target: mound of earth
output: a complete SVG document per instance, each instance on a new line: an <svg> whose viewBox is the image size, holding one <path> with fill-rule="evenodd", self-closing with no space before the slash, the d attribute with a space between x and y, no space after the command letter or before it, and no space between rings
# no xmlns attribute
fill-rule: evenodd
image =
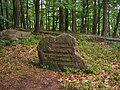
<svg viewBox="0 0 120 90"><path fill-rule="evenodd" d="M31 33L31 32L20 31L16 30L5 30L1 32L0 35L3 39L14 40L18 40L20 38L29 36Z"/></svg>

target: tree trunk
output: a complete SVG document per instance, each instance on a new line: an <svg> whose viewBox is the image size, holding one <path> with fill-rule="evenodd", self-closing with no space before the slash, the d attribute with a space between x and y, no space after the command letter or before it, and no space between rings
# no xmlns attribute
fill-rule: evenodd
<svg viewBox="0 0 120 90"><path fill-rule="evenodd" d="M34 31L37 35L39 32L39 1L41 0L36 0L35 3L35 13L36 17L35 22L35 31Z"/></svg>
<svg viewBox="0 0 120 90"><path fill-rule="evenodd" d="M29 21L28 16L28 8L29 10L28 5L28 0L26 2L26 24L27 28L29 28L28 21Z"/></svg>
<svg viewBox="0 0 120 90"><path fill-rule="evenodd" d="M15 28L19 28L19 4L18 0L13 0L13 14L14 22L14 26Z"/></svg>
<svg viewBox="0 0 120 90"><path fill-rule="evenodd" d="M86 0L86 6L85 19L85 26L84 24L85 28L85 32L89 31L89 24L88 26L89 22L88 15L89 9L89 5L88 1L90 0Z"/></svg>
<svg viewBox="0 0 120 90"><path fill-rule="evenodd" d="M100 4L100 0L98 0L98 18L97 19L98 23L97 21L98 25L98 35L100 35L100 9L101 11Z"/></svg>
<svg viewBox="0 0 120 90"><path fill-rule="evenodd" d="M108 30L109 36L111 36L110 25L110 9L109 7L108 14Z"/></svg>
<svg viewBox="0 0 120 90"><path fill-rule="evenodd" d="M43 16L41 14L40 23L40 29L44 30L42 29L44 29L43 22ZM42 5L43 1L41 0L41 11L42 13L43 3Z"/></svg>
<svg viewBox="0 0 120 90"><path fill-rule="evenodd" d="M59 19L60 17L59 22L59 31L63 31L64 33L64 20L63 7L61 5L59 8ZM61 0L58 1L61 2Z"/></svg>
<svg viewBox="0 0 120 90"><path fill-rule="evenodd" d="M9 16L8 13L9 15L8 10L8 0L5 0L6 4L6 19L9 20ZM6 29L9 29L9 23L10 22L6 21Z"/></svg>
<svg viewBox="0 0 120 90"><path fill-rule="evenodd" d="M55 31L55 9L54 4L55 6L54 0L53 1L53 12L52 19L53 17L52 26L52 30Z"/></svg>
<svg viewBox="0 0 120 90"><path fill-rule="evenodd" d="M0 30L1 32L4 28L4 21L1 17L0 19ZM3 5L2 0L0 0L0 14L3 18L3 10L2 3Z"/></svg>
<svg viewBox="0 0 120 90"><path fill-rule="evenodd" d="M108 15L108 11L107 13L108 5L108 0L103 0L103 25L102 36L107 36L108 28L108 17L107 19Z"/></svg>
<svg viewBox="0 0 120 90"><path fill-rule="evenodd" d="M72 10L72 32L76 32L76 7L75 3L76 5L76 0L73 0L74 6Z"/></svg>
<svg viewBox="0 0 120 90"><path fill-rule="evenodd" d="M50 30L50 17L49 19L50 14L49 11L50 1L47 1L46 4L46 30Z"/></svg>
<svg viewBox="0 0 120 90"><path fill-rule="evenodd" d="M48 30L48 3L46 1L46 30Z"/></svg>
<svg viewBox="0 0 120 90"><path fill-rule="evenodd" d="M94 4L93 15L93 24L92 29L92 33L95 34L97 33L97 11L96 0L94 0Z"/></svg>
<svg viewBox="0 0 120 90"><path fill-rule="evenodd" d="M23 0L20 0L21 10L21 17L22 15L21 21L23 25L23 28L26 29L25 17L24 12L24 5L23 7L24 3L23 5Z"/></svg>
<svg viewBox="0 0 120 90"><path fill-rule="evenodd" d="M65 30L67 33L68 29L68 8L66 8L65 11ZM66 0L66 3L68 3L68 0Z"/></svg>
<svg viewBox="0 0 120 90"><path fill-rule="evenodd" d="M68 9L66 9L65 14L66 12L65 17L65 30L67 33L68 29Z"/></svg>
<svg viewBox="0 0 120 90"><path fill-rule="evenodd" d="M116 23L114 29L113 36L112 34L113 37L117 36L117 32L120 20L120 8L118 14L116 18Z"/></svg>
<svg viewBox="0 0 120 90"><path fill-rule="evenodd" d="M85 23L85 18L84 20L85 16L85 0L82 0L82 5L83 3L82 7L83 7L81 18L82 19L81 24L81 31L80 29L81 33L85 33L85 25L84 27Z"/></svg>

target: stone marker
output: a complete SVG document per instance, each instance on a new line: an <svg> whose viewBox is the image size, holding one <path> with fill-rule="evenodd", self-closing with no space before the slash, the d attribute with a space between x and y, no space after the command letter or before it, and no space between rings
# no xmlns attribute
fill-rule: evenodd
<svg viewBox="0 0 120 90"><path fill-rule="evenodd" d="M64 67L68 67L78 69L86 69L88 67L86 63L85 63L83 58L76 52L76 42L75 38L70 35L64 33L60 35L55 37L51 36L45 38L41 40L37 48L38 51L39 61L40 66L44 65L48 65L49 67L49 69L62 71L63 69L64 71Z"/></svg>

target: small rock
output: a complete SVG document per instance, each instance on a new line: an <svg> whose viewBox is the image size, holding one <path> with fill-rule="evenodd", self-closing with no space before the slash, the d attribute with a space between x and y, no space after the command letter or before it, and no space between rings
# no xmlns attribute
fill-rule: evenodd
<svg viewBox="0 0 120 90"><path fill-rule="evenodd" d="M29 36L31 33L31 32L20 31L16 30L4 30L0 33L0 37L2 37L4 39L14 40L18 40L20 38Z"/></svg>

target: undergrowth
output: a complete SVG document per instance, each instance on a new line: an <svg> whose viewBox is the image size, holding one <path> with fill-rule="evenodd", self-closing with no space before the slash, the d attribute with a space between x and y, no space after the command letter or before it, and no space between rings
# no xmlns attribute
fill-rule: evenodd
<svg viewBox="0 0 120 90"><path fill-rule="evenodd" d="M92 38L84 37L77 35L75 37L77 41L77 45L78 51L83 58L85 59L88 64L90 64L90 68L87 70L93 73L85 73L78 70L73 70L69 68L65 68L65 72L68 74L72 72L73 73L80 75L80 77L85 74L87 77L91 77L92 75L92 78L88 78L87 80L83 80L80 84L75 84L78 82L75 80L71 80L71 82L69 82L65 80L64 81L62 85L63 87L68 88L74 88L78 90L86 90L90 89L92 90L95 88L102 90L106 89L105 79L106 80L107 78L109 81L110 86L107 88L109 90L113 90L112 87L118 85L119 87L120 83L120 71L119 67L120 63L120 42L115 42ZM19 64L19 63L23 62L21 63L26 66L32 67L32 65L35 66L37 65L36 61L37 53L36 55L36 47L41 39L46 36L43 35L32 35L26 38L21 38L21 39L16 41L12 40L1 40L0 38L0 70L4 63L11 68L6 69L2 75L0 75L0 77L5 76L15 71L23 73L29 73L28 74L31 72L28 68L26 71L26 72L24 70ZM32 56L32 60L31 57L27 57L27 58L27 60L22 62L21 58L25 59L23 57L18 57L17 54L13 57L10 58L17 60L12 62L16 63L14 64L12 64L12 63L9 56L4 54L6 54L6 48L8 45L10 49L11 48L16 45L18 45L19 44L26 46L22 48L21 48L17 48L15 52L19 53L21 50L22 49L23 49L24 54L25 53L28 53L29 46L32 45L30 49L30 50L34 48L35 48L35 50L32 51L30 55ZM98 86L99 87L95 87L94 82L96 82ZM36 69L32 70L32 72L36 73ZM21 61L19 61L19 58L20 58ZM16 64L17 64L19 65L17 67ZM26 54L26 56L28 55ZM23 56L25 57L25 55ZM44 68L46 68L45 66ZM8 51L9 53L9 50Z"/></svg>

